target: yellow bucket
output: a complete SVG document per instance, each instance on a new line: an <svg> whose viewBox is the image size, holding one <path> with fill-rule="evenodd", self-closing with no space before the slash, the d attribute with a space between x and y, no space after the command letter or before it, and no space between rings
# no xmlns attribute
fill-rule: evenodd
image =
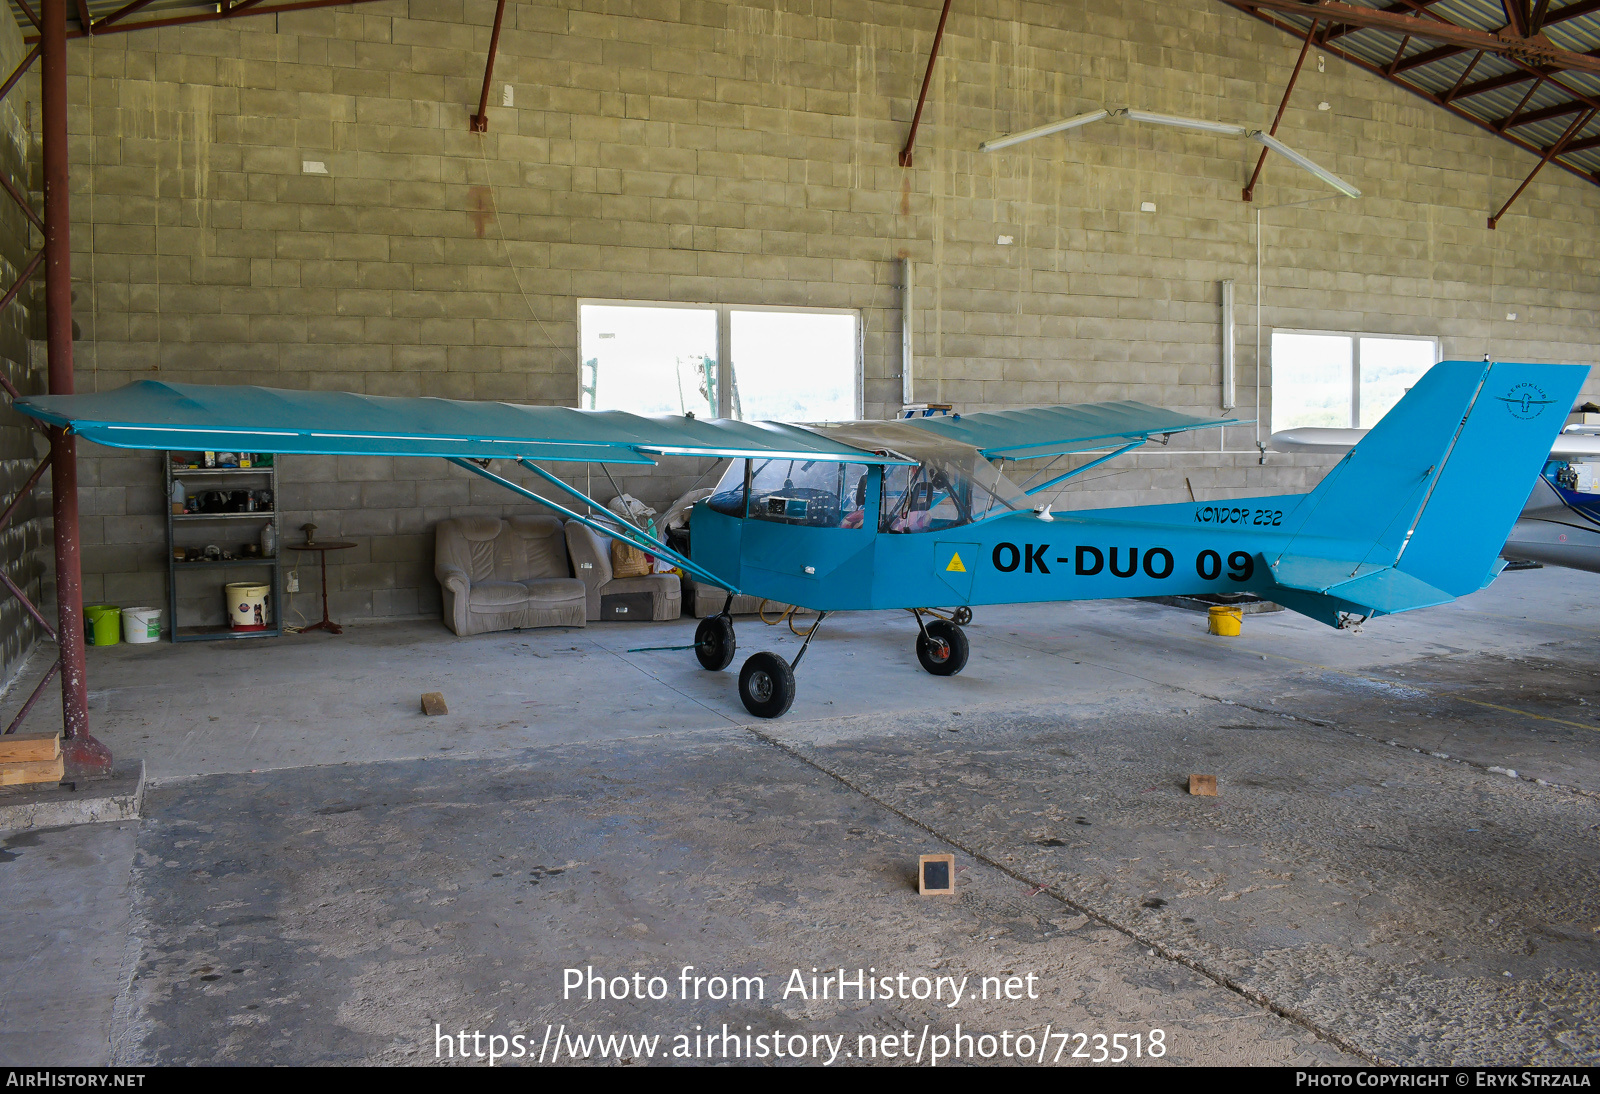
<svg viewBox="0 0 1600 1094"><path fill-rule="evenodd" d="M1208 610L1209 634L1235 638L1241 634L1243 612L1241 608L1225 606L1214 606Z"/></svg>

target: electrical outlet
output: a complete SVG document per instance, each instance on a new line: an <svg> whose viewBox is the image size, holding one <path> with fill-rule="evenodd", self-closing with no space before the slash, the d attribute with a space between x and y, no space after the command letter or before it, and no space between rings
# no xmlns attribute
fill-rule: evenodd
<svg viewBox="0 0 1600 1094"><path fill-rule="evenodd" d="M291 570L286 574L285 583L285 591L288 593L296 593L300 591L300 587L298 573L296 570Z"/></svg>

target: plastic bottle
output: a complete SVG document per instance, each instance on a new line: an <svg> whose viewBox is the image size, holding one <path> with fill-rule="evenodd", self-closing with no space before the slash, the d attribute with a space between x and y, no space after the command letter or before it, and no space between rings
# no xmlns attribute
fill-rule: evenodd
<svg viewBox="0 0 1600 1094"><path fill-rule="evenodd" d="M269 521L264 527L260 536L260 544L262 556L266 558L274 557L276 553L276 535L274 525Z"/></svg>

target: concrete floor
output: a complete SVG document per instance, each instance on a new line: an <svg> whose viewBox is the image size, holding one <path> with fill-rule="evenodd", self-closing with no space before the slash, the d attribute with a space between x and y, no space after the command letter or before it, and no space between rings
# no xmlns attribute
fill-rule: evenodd
<svg viewBox="0 0 1600 1094"><path fill-rule="evenodd" d="M1595 659L1597 577L1552 569L1507 574L1472 598L1339 634L1289 613L1249 616L1241 639L1209 638L1200 615L1134 601L979 609L966 672L935 680L915 665L909 619L882 613L832 616L807 656L790 716L757 724L738 704L733 673L702 673L687 652L628 653L629 648L689 642L692 622L455 638L433 623L374 626L268 642L90 649L95 727L121 759L143 758L152 781L142 823L16 833L3 840L0 932L21 941L0 954L0 1063L433 1061L440 1028L529 1037L535 1053L549 1034L663 1034L656 1057L705 1030L842 1036L840 1063L868 1036L910 1035L912 1053L954 1033L1164 1033L1164 1062L1592 1064L1599 1060L1600 668ZM1035 977L1037 999L938 1001L783 998L791 969L895 975ZM662 975L672 989L664 1001L562 999L563 969L593 967L610 975ZM764 1002L677 999L683 965L702 975L764 976ZM955 899L915 895L915 856L950 850L961 869ZM798 639L741 619L741 650L794 650ZM1190 798L1182 784L1191 771L1218 775L1219 798ZM426 719L416 705L422 691L443 690L451 714Z"/></svg>

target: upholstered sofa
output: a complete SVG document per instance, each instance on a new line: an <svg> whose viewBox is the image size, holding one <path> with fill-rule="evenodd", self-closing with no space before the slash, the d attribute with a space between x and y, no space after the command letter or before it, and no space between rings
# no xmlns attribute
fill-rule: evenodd
<svg viewBox="0 0 1600 1094"><path fill-rule="evenodd" d="M566 540L575 573L586 588L586 619L591 620L671 620L679 618L681 613L681 589L678 575L670 573L620 578L613 575L610 537L597 534L575 520L566 523Z"/></svg>
<svg viewBox="0 0 1600 1094"><path fill-rule="evenodd" d="M436 527L435 573L443 593L443 620L458 636L518 628L586 625L586 585L571 576L562 522L552 516L509 518L462 517L441 521Z"/></svg>

